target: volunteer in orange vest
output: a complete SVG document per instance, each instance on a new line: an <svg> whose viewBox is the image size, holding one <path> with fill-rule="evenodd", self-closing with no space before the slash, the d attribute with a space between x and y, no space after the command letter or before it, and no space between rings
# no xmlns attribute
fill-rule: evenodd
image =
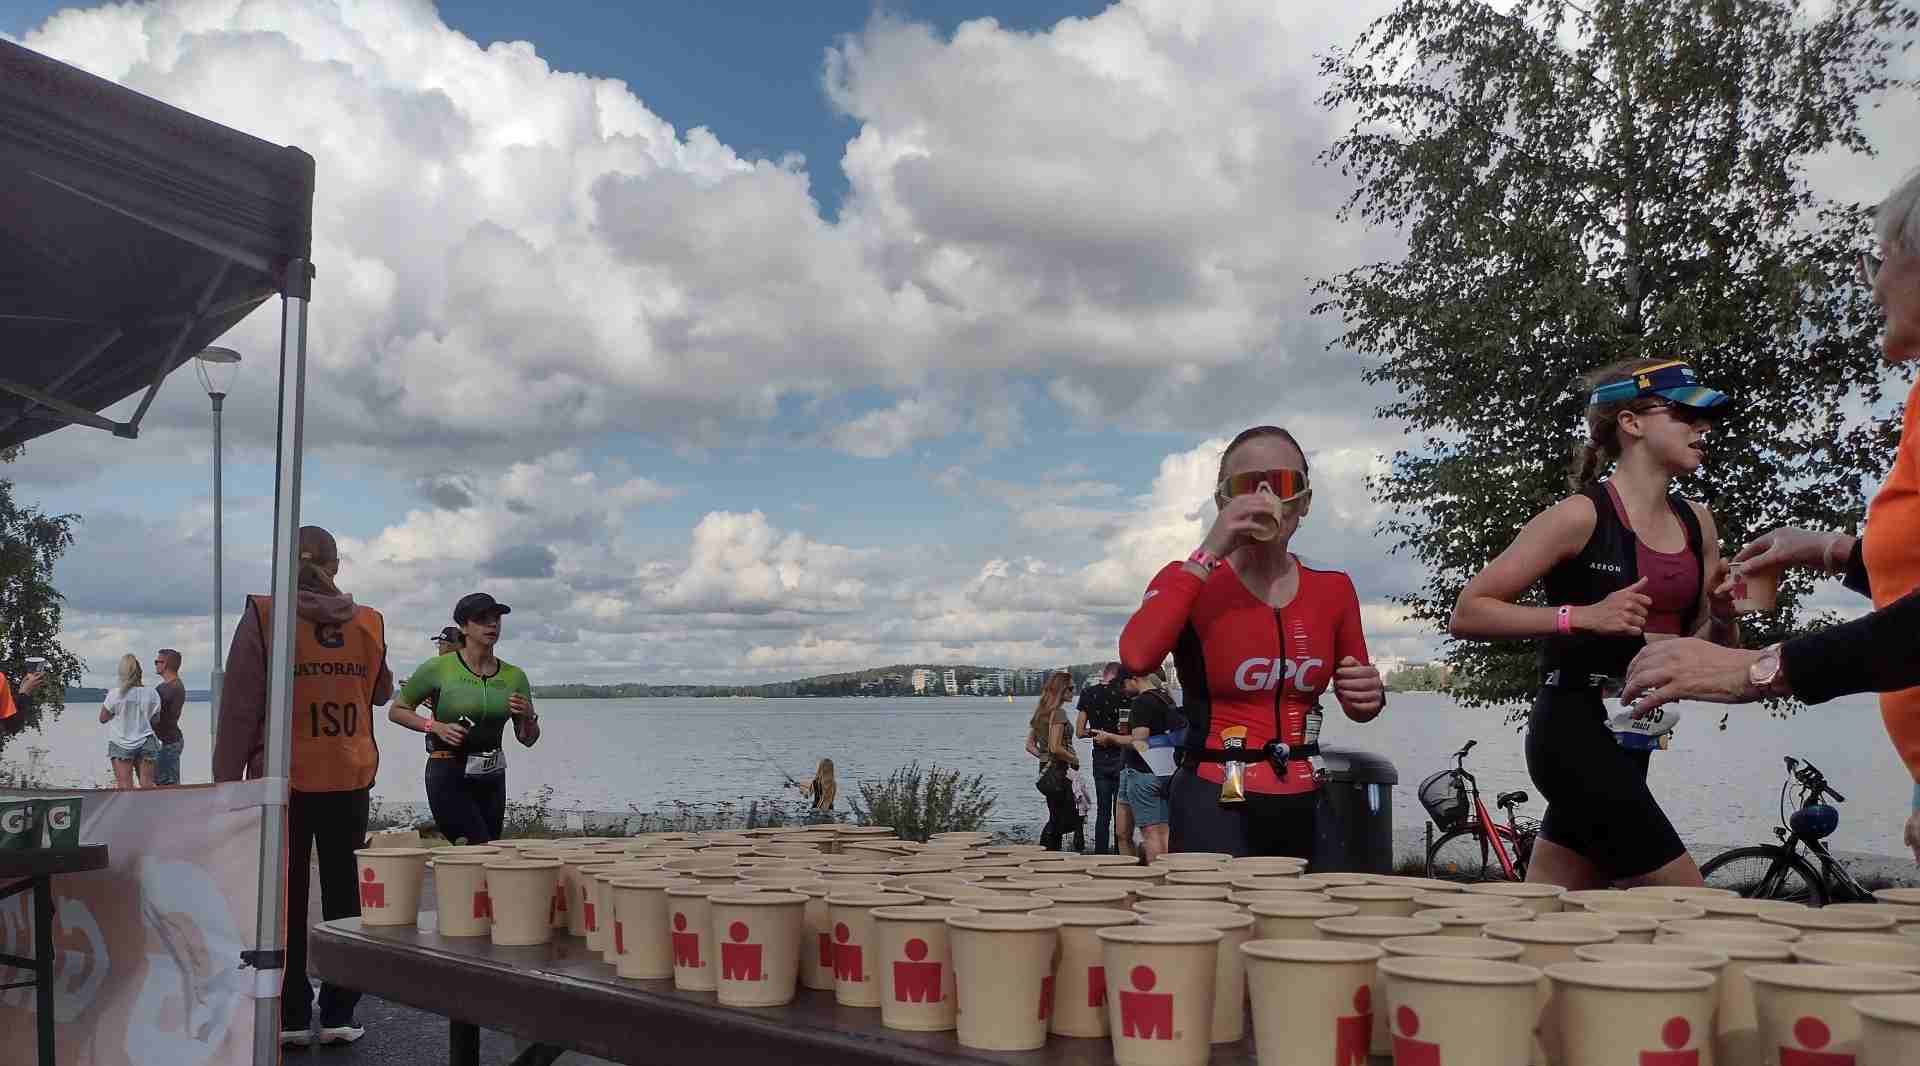
<svg viewBox="0 0 1920 1066"><path fill-rule="evenodd" d="M341 563L334 537L321 527L306 526L299 531L298 601L296 607L288 837L286 977L282 989L282 1045L307 1046L314 1042L312 988L305 973L310 859L317 852L324 920L360 915L354 851L365 843L371 789L380 757L373 733L374 709L392 699L393 682L386 660L384 621L379 612L357 604L334 584ZM249 596L228 653L212 769L216 782L258 777L264 773L266 722L270 685L267 667L272 601L268 596ZM353 1020L359 992L322 983L319 994L319 1043L350 1043L365 1033Z"/></svg>
<svg viewBox="0 0 1920 1066"><path fill-rule="evenodd" d="M1757 652L1726 649L1696 641L1672 641L1651 646L1633 661L1623 696L1647 709L1681 698L1739 704L1770 696L1792 696L1811 705L1850 693L1878 691L1886 730L1914 779L1913 803L1903 837L1920 864L1920 653L1916 653L1912 634L1920 631L1920 386L1918 382L1907 398L1902 431L1892 469L1869 506L1865 531L1859 535L1781 527L1745 546L1733 560L1757 572L1800 566L1842 577L1847 586L1871 597L1876 609L1858 620L1811 633ZM1879 253L1860 256L1859 274L1888 319L1882 349L1889 364L1920 360L1920 171L1909 176L1875 211Z"/></svg>

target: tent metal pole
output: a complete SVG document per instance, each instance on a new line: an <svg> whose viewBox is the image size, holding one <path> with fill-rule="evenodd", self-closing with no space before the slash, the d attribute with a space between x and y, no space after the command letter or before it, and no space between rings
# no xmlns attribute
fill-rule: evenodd
<svg viewBox="0 0 1920 1066"><path fill-rule="evenodd" d="M285 853L287 783L290 764L298 539L301 490L307 322L311 280L307 260L295 260L288 265L282 320L271 619L268 657L270 693L265 735L265 778L278 783L278 806L263 806L255 944L274 964L259 969L276 972L284 967ZM279 1060L280 999L273 988L257 989L253 1057L254 1066L276 1066ZM285 974L285 982L299 994L307 994L306 974ZM290 916L304 927L306 914ZM292 876L309 876L303 869Z"/></svg>

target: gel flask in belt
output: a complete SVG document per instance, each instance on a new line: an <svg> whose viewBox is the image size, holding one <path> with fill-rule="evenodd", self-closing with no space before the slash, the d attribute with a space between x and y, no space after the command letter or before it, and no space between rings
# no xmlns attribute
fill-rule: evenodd
<svg viewBox="0 0 1920 1066"><path fill-rule="evenodd" d="M1237 758L1231 758L1222 764L1224 771L1219 800L1220 804L1236 804L1246 802L1245 777L1245 763ZM1247 730L1244 726L1232 726L1221 730L1223 748L1232 756L1244 755Z"/></svg>

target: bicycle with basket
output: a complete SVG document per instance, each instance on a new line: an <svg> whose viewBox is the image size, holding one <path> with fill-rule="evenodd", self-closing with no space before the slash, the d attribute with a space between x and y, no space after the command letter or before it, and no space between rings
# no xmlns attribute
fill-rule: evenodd
<svg viewBox="0 0 1920 1066"><path fill-rule="evenodd" d="M1427 877L1459 882L1524 881L1532 848L1541 826L1537 820L1517 814L1516 807L1529 801L1528 793L1520 790L1498 793L1495 803L1507 816L1504 824L1494 819L1481 797L1475 777L1465 768L1466 757L1478 740L1469 740L1454 756L1455 766L1431 775L1420 783L1416 794L1430 818L1426 856Z"/></svg>

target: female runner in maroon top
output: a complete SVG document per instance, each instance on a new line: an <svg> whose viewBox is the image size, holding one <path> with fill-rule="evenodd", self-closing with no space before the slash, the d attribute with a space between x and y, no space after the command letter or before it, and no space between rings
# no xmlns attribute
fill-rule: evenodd
<svg viewBox="0 0 1920 1066"><path fill-rule="evenodd" d="M1171 785L1171 850L1312 857L1320 822L1320 786L1315 776L1322 698L1330 689L1350 720L1372 720L1386 703L1380 672L1369 664L1355 588L1346 573L1306 565L1289 551L1290 539L1307 513L1310 500L1307 457L1288 431L1260 425L1238 435L1223 454L1216 497L1221 512L1200 547L1186 562L1168 564L1153 580L1121 637L1120 660L1129 671L1147 672L1173 653L1189 725ZM1222 784L1237 768L1244 783L1245 800L1223 799ZM1227 746L1236 730L1244 730L1242 747L1232 753ZM1244 756L1234 768L1225 759L1230 753Z"/></svg>

